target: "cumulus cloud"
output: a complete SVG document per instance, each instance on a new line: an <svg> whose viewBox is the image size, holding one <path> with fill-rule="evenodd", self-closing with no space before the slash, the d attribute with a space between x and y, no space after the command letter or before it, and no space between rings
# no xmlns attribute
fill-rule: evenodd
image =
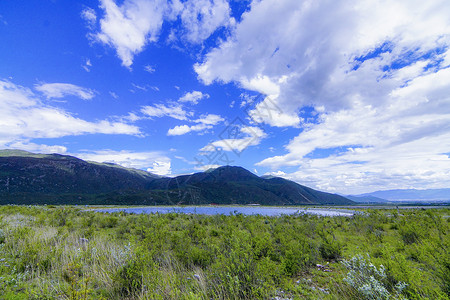
<svg viewBox="0 0 450 300"><path fill-rule="evenodd" d="M176 22L180 20L181 26L176 30L172 30L171 34L167 40L173 42L180 38L193 44L199 44L209 37L219 28L232 26L235 22L230 15L231 11L228 2L224 0L190 0L182 2L178 0L169 1L159 0L126 0L119 4L112 0L101 0L100 7L104 14L99 20L100 29L96 31L97 16L94 10L90 8L84 9L81 14L91 32L89 38L114 48L124 67L130 68L133 63L134 56L142 52L148 44L157 41L164 22ZM154 68L146 69L152 73Z"/></svg>
<svg viewBox="0 0 450 300"><path fill-rule="evenodd" d="M207 53L202 61L194 66L199 78L204 84L236 82L243 88L262 93L266 96L248 113L258 122L280 127L289 126L299 127L299 134L285 146L286 154L264 159L259 165L274 168L286 166L299 167L297 172L285 175L319 188L330 190L374 189L448 186L448 155L450 148L448 144L450 108L449 96L450 88L449 60L450 36L450 7L444 0L428 1L361 1L356 4L350 1L288 1L264 0L253 2L249 11L244 14L229 38ZM313 108L318 115L316 122L299 118L300 109L307 106ZM259 113L272 104L271 114ZM317 158L316 152L328 153L325 158Z"/></svg>
<svg viewBox="0 0 450 300"><path fill-rule="evenodd" d="M122 150L123 151L107 150L100 150L96 151L87 151L74 154L76 156L82 159L91 161L112 163L120 165L124 167L131 168L142 169L157 175L167 175L171 174L171 160L161 152L138 152Z"/></svg>
<svg viewBox="0 0 450 300"><path fill-rule="evenodd" d="M206 114L208 115L203 115L198 119L191 121L199 124L188 126L190 125L184 125L176 126L173 128L169 129L167 135L172 136L179 135L183 135L190 132L195 131L199 131L204 132L205 130L213 128L213 126L218 124L219 123L224 121L224 120L221 116L213 114Z"/></svg>
<svg viewBox="0 0 450 300"><path fill-rule="evenodd" d="M304 105L324 105L328 109L339 109L344 105L351 105L354 95L369 96L366 94L380 88L380 94L387 93L399 82L376 82L384 75L382 70L395 63L408 63L397 61L411 59L411 54L418 57L446 44L448 33L448 7L443 1L408 3L392 1L364 1L357 5L352 5L347 1L331 3L326 1L305 2L293 1L284 1L280 3L270 0L253 2L250 12L243 13L242 22L238 24L232 36L218 47L208 52L203 62L194 65L199 77L205 84L210 84L214 81L225 82L237 81L245 88L273 96L279 106L286 112ZM352 70L357 62L356 58L360 58L372 52L385 43L389 44L386 51L361 69ZM395 10L395 17L391 15Z"/></svg>
<svg viewBox="0 0 450 300"><path fill-rule="evenodd" d="M167 5L165 1L159 0L126 0L121 5L117 5L114 0L101 0L101 7L104 11L104 16L100 20L101 31L92 36L97 40L116 49L118 57L122 60L122 65L126 67L131 67L135 55L141 52L148 43L156 41L162 26L164 13Z"/></svg>
<svg viewBox="0 0 450 300"><path fill-rule="evenodd" d="M207 99L210 97L209 94L203 94L202 92L198 91L191 91L193 92L188 92L183 95L178 101L181 102L188 102L192 104L198 104L199 101L203 99Z"/></svg>
<svg viewBox="0 0 450 300"><path fill-rule="evenodd" d="M62 109L44 104L30 89L20 86L8 81L0 80L0 144L4 147L20 141L36 138L55 138L72 135L93 134L97 133L106 134L116 134L139 135L141 133L138 127L121 122L115 122L104 120L94 122L90 122L73 116L68 112Z"/></svg>
<svg viewBox="0 0 450 300"><path fill-rule="evenodd" d="M450 160L448 155L450 147L450 88L448 83L450 79L450 69L446 68L434 73L419 77L411 81L408 86L395 89L392 93L395 102L381 108L360 103L348 109L323 115L319 124L307 124L303 132L289 142L286 148L288 154L268 158L257 164L274 168L285 166L302 166L292 176L297 179L323 189L347 191L352 193L356 193L384 188L425 188L449 186ZM313 158L315 149L334 149L337 153L325 158Z"/></svg>
<svg viewBox="0 0 450 300"><path fill-rule="evenodd" d="M190 116L193 114L190 112L186 112L181 105L174 104L172 105L167 106L163 104L153 104L155 105L151 105L142 107L141 112L145 115L149 117L169 117L180 120L187 120L189 115Z"/></svg>
<svg viewBox="0 0 450 300"><path fill-rule="evenodd" d="M175 128L170 128L167 133L167 135L171 136L182 135L192 131L201 130L205 128L201 127L191 126L185 125L181 125L177 126L173 127Z"/></svg>

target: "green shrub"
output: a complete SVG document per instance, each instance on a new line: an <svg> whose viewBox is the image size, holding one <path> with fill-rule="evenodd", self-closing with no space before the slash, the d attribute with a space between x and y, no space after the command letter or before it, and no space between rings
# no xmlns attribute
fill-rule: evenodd
<svg viewBox="0 0 450 300"><path fill-rule="evenodd" d="M342 255L342 246L339 242L334 239L330 237L325 237L327 238L323 238L322 242L319 248L320 253L323 259L328 260L334 260L340 258Z"/></svg>
<svg viewBox="0 0 450 300"><path fill-rule="evenodd" d="M0 229L0 244L1 244L5 243L6 237L6 235L3 229Z"/></svg>

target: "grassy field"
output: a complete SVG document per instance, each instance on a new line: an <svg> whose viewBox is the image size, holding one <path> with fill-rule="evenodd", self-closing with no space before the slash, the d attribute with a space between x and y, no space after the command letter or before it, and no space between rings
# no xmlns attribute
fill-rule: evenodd
<svg viewBox="0 0 450 300"><path fill-rule="evenodd" d="M450 299L450 224L450 209L378 210L366 210L364 214L348 217L320 217L309 215L299 215L276 217L232 215L205 216L176 214L130 215L122 213L106 214L69 207L37 207L3 206L0 210L0 299Z"/></svg>

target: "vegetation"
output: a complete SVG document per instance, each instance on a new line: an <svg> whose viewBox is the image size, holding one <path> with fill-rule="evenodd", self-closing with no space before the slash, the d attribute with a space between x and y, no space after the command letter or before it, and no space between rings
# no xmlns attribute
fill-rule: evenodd
<svg viewBox="0 0 450 300"><path fill-rule="evenodd" d="M449 209L431 210L370 210L353 217L321 217L305 214L277 217L234 215L228 216L220 215L212 216L175 214L129 215L122 212L110 214L82 210L72 207L37 207L3 206L0 211L0 293L4 299L402 299L450 299Z"/></svg>

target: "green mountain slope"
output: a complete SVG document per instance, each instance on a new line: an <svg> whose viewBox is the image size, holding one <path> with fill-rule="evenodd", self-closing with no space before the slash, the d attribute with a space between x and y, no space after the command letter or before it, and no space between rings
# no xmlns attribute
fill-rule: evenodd
<svg viewBox="0 0 450 300"><path fill-rule="evenodd" d="M111 164L102 164L84 161L70 156L53 154L49 155L35 154L22 151L8 151L0 151L0 203L31 204L122 204L149 205L174 204L252 204L275 205L324 204L352 204L353 202L344 197L314 190L291 181L276 177L262 178L240 167L234 167L228 166L189 175L185 175L172 178L157 176L141 170L130 169Z"/></svg>

